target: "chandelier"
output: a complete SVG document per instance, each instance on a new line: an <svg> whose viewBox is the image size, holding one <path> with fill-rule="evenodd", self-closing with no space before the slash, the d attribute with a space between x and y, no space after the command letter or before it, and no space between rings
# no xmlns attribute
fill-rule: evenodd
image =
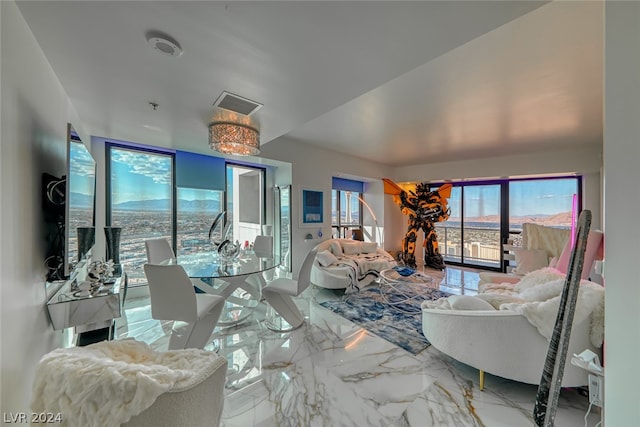
<svg viewBox="0 0 640 427"><path fill-rule="evenodd" d="M209 144L212 149L225 154L238 155L242 156L251 155L256 155L260 153L259 131L254 128L243 124L228 122L214 122L209 125Z"/></svg>

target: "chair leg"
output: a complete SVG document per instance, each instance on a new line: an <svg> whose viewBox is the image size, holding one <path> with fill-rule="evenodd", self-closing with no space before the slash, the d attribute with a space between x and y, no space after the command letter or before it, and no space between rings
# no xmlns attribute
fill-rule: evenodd
<svg viewBox="0 0 640 427"><path fill-rule="evenodd" d="M224 302L222 299L206 316L196 321L192 331L185 344L185 348L196 348L201 349L205 347L215 328L221 315L224 306Z"/></svg>
<svg viewBox="0 0 640 427"><path fill-rule="evenodd" d="M187 342L192 333L194 327L194 323L174 322L172 328L168 349L171 350L184 349Z"/></svg>
<svg viewBox="0 0 640 427"><path fill-rule="evenodd" d="M480 390L481 391L485 390L484 389L484 376L485 372L482 370L479 371Z"/></svg>
<svg viewBox="0 0 640 427"><path fill-rule="evenodd" d="M270 291L269 289L265 289L262 293L270 306L291 325L291 329L281 329L276 326L267 324L267 328L277 331L284 332L296 329L302 325L304 321L304 317L291 297L277 292Z"/></svg>

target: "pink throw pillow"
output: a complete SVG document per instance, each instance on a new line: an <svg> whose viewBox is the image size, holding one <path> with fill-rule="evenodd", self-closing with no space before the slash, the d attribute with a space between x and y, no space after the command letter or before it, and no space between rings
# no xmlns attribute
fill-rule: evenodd
<svg viewBox="0 0 640 427"><path fill-rule="evenodd" d="M584 259L584 265L581 276L581 279L588 279L596 259L603 259L603 233L600 231L590 231L588 236ZM566 275L572 250L571 245L571 239L569 239L566 244L558 260L556 268Z"/></svg>

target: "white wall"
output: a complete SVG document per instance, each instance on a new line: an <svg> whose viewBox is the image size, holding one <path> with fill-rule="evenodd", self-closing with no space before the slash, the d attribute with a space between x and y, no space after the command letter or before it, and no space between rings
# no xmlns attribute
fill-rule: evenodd
<svg viewBox="0 0 640 427"><path fill-rule="evenodd" d="M635 264L638 260L638 244L640 240L640 230L638 214L640 210L640 90L639 78L640 74L640 2L605 2L605 77L604 192L605 266L604 273L606 290L605 307L605 426L640 426L640 369L638 365L640 352L640 270Z"/></svg>
<svg viewBox="0 0 640 427"><path fill-rule="evenodd" d="M305 237L308 233L318 240L318 231L322 232L324 238L329 238L331 234L331 197L332 177L339 176L375 181L379 181L383 177L389 176L391 168L376 163L318 148L308 146L286 138L280 138L262 146L261 156L286 162L292 163L292 186L291 209L292 231L292 261L294 277L296 276L306 252L313 246L314 242L305 242ZM324 191L324 224L320 227L304 228L300 227L299 219L300 213L300 192L303 187ZM385 209L380 209L381 203L393 203L382 199L382 185L377 185L372 188L379 196L372 196L372 208L376 213L379 223L383 224Z"/></svg>
<svg viewBox="0 0 640 427"><path fill-rule="evenodd" d="M50 326L46 306L44 257L45 253L44 223L41 205L41 174L47 172L60 177L66 171L66 122L71 122L85 143L89 141L66 94L14 2L4 0L0 3L1 35L1 135L0 154L1 164L0 183L2 206L0 211L1 315L1 372L2 393L0 397L3 413L29 410L30 394L35 367L41 356L62 344L64 337L62 332L57 332Z"/></svg>

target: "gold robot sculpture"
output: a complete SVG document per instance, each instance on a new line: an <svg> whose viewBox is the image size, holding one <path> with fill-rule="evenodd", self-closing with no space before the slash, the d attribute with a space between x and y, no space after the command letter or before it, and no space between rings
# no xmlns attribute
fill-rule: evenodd
<svg viewBox="0 0 640 427"><path fill-rule="evenodd" d="M408 216L408 229L402 241L402 251L400 255L400 261L411 268L416 268L415 249L418 232L421 228L425 236L423 245L425 249L424 260L426 266L440 270L445 268L443 258L438 249L437 236L434 223L445 221L449 218L450 212L447 199L451 196L452 185L448 183L441 186L436 190L430 191L427 183L420 183L416 185L414 190L405 190L390 179L383 178L385 194L391 194L395 203L399 205L403 214Z"/></svg>

